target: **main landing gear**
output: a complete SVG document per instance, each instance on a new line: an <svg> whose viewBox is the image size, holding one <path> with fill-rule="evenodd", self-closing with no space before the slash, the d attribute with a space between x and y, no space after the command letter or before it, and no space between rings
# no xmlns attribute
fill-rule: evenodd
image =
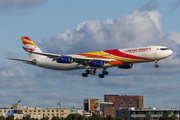
<svg viewBox="0 0 180 120"><path fill-rule="evenodd" d="M87 69L85 73L82 74L82 77L88 77L88 74L95 75L96 73L96 69L89 70ZM99 78L104 78L105 75L108 75L108 71L106 71L106 68L103 68L102 74L99 74Z"/></svg>
<svg viewBox="0 0 180 120"><path fill-rule="evenodd" d="M156 60L155 59L155 63L154 67L157 68L159 67L158 62L160 61Z"/></svg>
<svg viewBox="0 0 180 120"><path fill-rule="evenodd" d="M85 74L84 72L82 75L82 77L88 77L88 74L95 75L96 73L96 69L90 70L87 69Z"/></svg>
<svg viewBox="0 0 180 120"><path fill-rule="evenodd" d="M108 70L107 72L105 67L102 72L102 74L99 74L99 78L104 78L104 75L108 75Z"/></svg>

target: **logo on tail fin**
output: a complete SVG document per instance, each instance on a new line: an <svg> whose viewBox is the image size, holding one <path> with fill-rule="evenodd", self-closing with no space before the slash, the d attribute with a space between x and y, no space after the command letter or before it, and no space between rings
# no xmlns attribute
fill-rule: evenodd
<svg viewBox="0 0 180 120"><path fill-rule="evenodd" d="M32 48L29 48L23 47L24 50L29 51L34 51L36 47Z"/></svg>

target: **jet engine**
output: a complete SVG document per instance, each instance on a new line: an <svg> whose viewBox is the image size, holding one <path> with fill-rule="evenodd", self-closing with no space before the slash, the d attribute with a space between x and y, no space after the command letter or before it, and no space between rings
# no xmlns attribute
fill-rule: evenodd
<svg viewBox="0 0 180 120"><path fill-rule="evenodd" d="M96 67L103 67L104 65L104 61L102 60L98 60L90 62L89 61L89 66Z"/></svg>
<svg viewBox="0 0 180 120"><path fill-rule="evenodd" d="M68 56L66 57L61 57L56 60L57 63L72 63L73 61L72 57Z"/></svg>
<svg viewBox="0 0 180 120"><path fill-rule="evenodd" d="M126 65L118 66L118 68L127 69L131 69L133 66L133 64L124 64Z"/></svg>

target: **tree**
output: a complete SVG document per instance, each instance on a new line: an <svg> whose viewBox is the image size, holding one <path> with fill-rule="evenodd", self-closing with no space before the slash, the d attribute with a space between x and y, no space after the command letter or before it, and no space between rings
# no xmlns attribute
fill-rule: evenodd
<svg viewBox="0 0 180 120"><path fill-rule="evenodd" d="M86 117L83 116L79 114L69 114L67 118L65 119L68 120L86 120Z"/></svg>
<svg viewBox="0 0 180 120"><path fill-rule="evenodd" d="M109 116L106 116L106 120L114 120L112 116L111 115L107 115Z"/></svg>
<svg viewBox="0 0 180 120"><path fill-rule="evenodd" d="M125 120L125 118L123 117L121 117L116 120Z"/></svg>
<svg viewBox="0 0 180 120"><path fill-rule="evenodd" d="M14 120L14 116L12 115L10 116L9 116L5 119L8 120Z"/></svg>
<svg viewBox="0 0 180 120"><path fill-rule="evenodd" d="M51 120L59 120L59 117L57 116L58 117L54 116L53 116Z"/></svg>
<svg viewBox="0 0 180 120"><path fill-rule="evenodd" d="M5 118L2 114L0 117L0 120L5 120Z"/></svg>
<svg viewBox="0 0 180 120"><path fill-rule="evenodd" d="M94 113L93 112L91 117L89 117L89 120L102 120L102 118Z"/></svg>
<svg viewBox="0 0 180 120"><path fill-rule="evenodd" d="M151 120L151 115L150 114L146 114L144 118L142 119L145 120Z"/></svg>
<svg viewBox="0 0 180 120"><path fill-rule="evenodd" d="M166 112L165 114L164 112L160 120L169 120L168 113Z"/></svg>
<svg viewBox="0 0 180 120"><path fill-rule="evenodd" d="M170 120L177 120L175 113L174 115L170 117Z"/></svg>
<svg viewBox="0 0 180 120"><path fill-rule="evenodd" d="M30 115L27 115L23 116L22 120L31 120L31 116Z"/></svg>
<svg viewBox="0 0 180 120"><path fill-rule="evenodd" d="M49 118L50 117L46 116L40 119L41 120L49 120Z"/></svg>

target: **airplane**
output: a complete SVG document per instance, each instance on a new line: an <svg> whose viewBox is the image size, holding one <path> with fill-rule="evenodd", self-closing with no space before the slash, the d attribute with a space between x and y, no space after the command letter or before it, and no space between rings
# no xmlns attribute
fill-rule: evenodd
<svg viewBox="0 0 180 120"><path fill-rule="evenodd" d="M99 74L99 78L104 78L105 75L108 75L108 71L105 69L112 67L116 67L124 69L129 69L133 68L133 64L147 62L153 62L154 60L155 64L154 67L157 68L159 67L158 62L162 59L166 58L171 55L173 51L164 46L149 46L133 48L123 49L119 49L107 50L91 52L81 53L71 54L67 55L57 54L45 53L40 50L37 46L30 38L26 36L27 37L21 37L21 39L24 45L23 48L27 53L29 57L29 60L28 60L9 58L10 60L23 61L24 63L34 65L39 67L57 70L67 70L86 69L85 72L86 73L82 73L82 77L88 77L88 74L95 75L96 73L96 69L103 69L101 74Z"/></svg>

